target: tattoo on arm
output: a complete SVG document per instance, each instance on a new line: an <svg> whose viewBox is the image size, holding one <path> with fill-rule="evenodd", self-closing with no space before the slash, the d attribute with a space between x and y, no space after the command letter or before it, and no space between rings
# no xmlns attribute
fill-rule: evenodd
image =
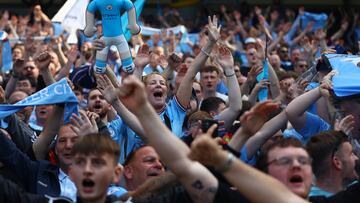
<svg viewBox="0 0 360 203"><path fill-rule="evenodd" d="M203 184L200 180L196 180L193 184L192 182L192 187L197 188L195 189L202 190L204 188Z"/></svg>

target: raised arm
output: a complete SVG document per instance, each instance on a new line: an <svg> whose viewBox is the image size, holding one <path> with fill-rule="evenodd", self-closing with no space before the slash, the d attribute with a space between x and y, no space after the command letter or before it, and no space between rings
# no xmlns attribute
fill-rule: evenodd
<svg viewBox="0 0 360 203"><path fill-rule="evenodd" d="M50 71L49 66L51 62L51 57L49 53L47 52L42 52L35 60L40 72L40 73L43 77L44 81L47 86L52 84L55 83L55 80Z"/></svg>
<svg viewBox="0 0 360 203"><path fill-rule="evenodd" d="M12 73L8 82L6 85L5 90L5 98L8 99L9 99L10 95L14 92L16 85L17 82L19 77L20 77L22 73L21 72L23 68L24 64L24 60L22 59L16 59L18 60L14 61L12 72Z"/></svg>
<svg viewBox="0 0 360 203"><path fill-rule="evenodd" d="M232 125L234 121L238 116L242 108L242 99L241 94L240 87L237 80L234 69L234 63L232 55L229 49L224 46L220 46L219 49L219 56L217 59L218 62L221 66L222 67L227 80L227 85L229 90L228 94L229 96L229 107L225 109L218 115L218 119L224 121L225 123L225 129L230 130Z"/></svg>
<svg viewBox="0 0 360 203"><path fill-rule="evenodd" d="M229 143L229 146L236 151L240 151L240 150L247 140L251 137L261 129L262 129L264 124L267 120L269 116L269 114L278 108L278 104L273 103L269 101L265 101L257 104L248 111L243 114L240 119L241 127L237 130L232 138Z"/></svg>
<svg viewBox="0 0 360 203"><path fill-rule="evenodd" d="M333 71L328 74L328 75L324 77L322 84L318 87L305 93L300 96L296 98L291 102L289 104L286 109L286 113L288 118L295 130L299 131L303 128L306 123L306 115L305 113L308 108L319 99L322 95L321 93L325 90L331 88L331 84L327 81L330 81L332 77L336 73Z"/></svg>
<svg viewBox="0 0 360 203"><path fill-rule="evenodd" d="M305 203L306 201L290 191L287 187L274 178L266 174L259 171L235 158L232 154L221 149L215 141L208 136L202 136L194 141L192 145L190 157L195 160L197 160L204 164L216 167L225 177L229 182L233 185L249 200L254 203L270 202L273 203L286 203L290 202L295 203Z"/></svg>
<svg viewBox="0 0 360 203"><path fill-rule="evenodd" d="M115 87L119 87L118 84L114 85L113 86L114 83L109 79L108 75L112 75L114 73L108 68L107 67L106 74L107 75L97 75L97 82L99 91L103 94L104 98L113 106L117 113L128 126L144 140L142 141L146 141L145 134L145 133L137 117L124 106L117 97L117 96L115 92ZM111 77L114 78L114 76Z"/></svg>
<svg viewBox="0 0 360 203"><path fill-rule="evenodd" d="M148 141L149 144L154 147L159 154L162 160L176 176L189 193L194 202L212 202L215 196L215 192L218 186L218 181L204 166L197 162L191 161L187 156L190 150L183 142L170 132L167 127L163 124L153 108L147 99L144 85L133 76L130 76L123 81L123 86L117 90L120 96L119 96L123 104L138 117L147 135Z"/></svg>
<svg viewBox="0 0 360 203"><path fill-rule="evenodd" d="M219 39L220 37L220 30L221 26L218 25L218 20L216 16L215 16L211 19L210 15L208 18L207 32L208 30L208 37L209 39L205 46L201 48L201 52L198 54L193 62L190 66L183 79L176 94L177 99L181 105L181 106L186 107L190 104L189 103L191 96L193 80L200 69L205 63L209 56L214 46Z"/></svg>
<svg viewBox="0 0 360 203"><path fill-rule="evenodd" d="M43 130L33 144L32 148L34 152L36 160L43 160L45 159L50 147L51 142L53 141L59 130L62 122L63 121L64 109L64 104L58 104L60 105L55 105L52 114L46 122Z"/></svg>
<svg viewBox="0 0 360 203"><path fill-rule="evenodd" d="M134 75L139 79L141 80L142 79L142 75L144 68L148 63L149 65L150 59L150 52L149 54L150 49L148 45L147 44L143 44L139 49L136 56L134 60L134 64L136 68L134 71L133 75Z"/></svg>

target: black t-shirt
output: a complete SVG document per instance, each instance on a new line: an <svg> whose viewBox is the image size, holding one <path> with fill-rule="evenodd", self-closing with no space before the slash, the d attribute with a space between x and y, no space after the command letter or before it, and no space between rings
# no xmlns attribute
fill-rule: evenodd
<svg viewBox="0 0 360 203"><path fill-rule="evenodd" d="M360 182L358 182L348 187L346 190L339 192L332 196L328 197L320 196L309 197L310 202L315 203L359 203L360 201Z"/></svg>

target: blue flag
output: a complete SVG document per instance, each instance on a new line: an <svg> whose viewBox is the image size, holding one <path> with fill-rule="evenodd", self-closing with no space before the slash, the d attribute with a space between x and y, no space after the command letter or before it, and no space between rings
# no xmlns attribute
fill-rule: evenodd
<svg viewBox="0 0 360 203"><path fill-rule="evenodd" d="M10 105L11 104L5 105L0 105L0 118L4 118L28 106L47 105L65 103L64 123L69 123L72 113L78 113L78 102L77 98L73 92L68 84L65 78L37 92L14 104Z"/></svg>
<svg viewBox="0 0 360 203"><path fill-rule="evenodd" d="M326 24L327 18L328 18L327 14L324 13L318 14L313 13L305 12L303 16L301 16L301 27L303 31L309 23L312 21L314 21L314 24L311 31L313 31L313 32L320 28L324 28Z"/></svg>
<svg viewBox="0 0 360 203"><path fill-rule="evenodd" d="M127 41L130 40L131 36L131 35L130 31L126 28L128 24L128 15L129 14L125 13L121 16L122 29L125 37ZM146 0L136 0L136 2L134 4L136 11L136 15L137 21L142 11L145 1Z"/></svg>
<svg viewBox="0 0 360 203"><path fill-rule="evenodd" d="M0 31L0 38L2 45L2 69L1 69L3 73L8 72L12 69L12 63L13 65L12 59L12 55L11 46L9 41L7 37L7 33L4 31Z"/></svg>
<svg viewBox="0 0 360 203"><path fill-rule="evenodd" d="M269 79L268 62L269 61L265 60L263 62L263 71L259 74L258 74L256 78L259 83L260 81L266 79L264 80L268 80ZM268 88L264 88L260 89L260 90L258 94L258 98L260 102L263 101L267 100L268 98Z"/></svg>
<svg viewBox="0 0 360 203"><path fill-rule="evenodd" d="M350 95L360 94L360 56L340 54L325 54L325 58L328 63L333 70L337 70L338 73L332 78L333 86L334 91L336 96L341 97L352 96Z"/></svg>

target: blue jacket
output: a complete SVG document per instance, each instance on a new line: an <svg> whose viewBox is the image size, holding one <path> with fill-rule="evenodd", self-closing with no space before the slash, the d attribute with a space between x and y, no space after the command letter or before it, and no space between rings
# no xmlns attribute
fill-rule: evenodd
<svg viewBox="0 0 360 203"><path fill-rule="evenodd" d="M54 165L47 161L33 161L29 159L26 155L17 148L13 142L0 133L0 161L7 167L11 169L15 176L17 176L22 183L26 192L43 195L56 196L60 196L60 185L58 177L59 173L59 167Z"/></svg>

